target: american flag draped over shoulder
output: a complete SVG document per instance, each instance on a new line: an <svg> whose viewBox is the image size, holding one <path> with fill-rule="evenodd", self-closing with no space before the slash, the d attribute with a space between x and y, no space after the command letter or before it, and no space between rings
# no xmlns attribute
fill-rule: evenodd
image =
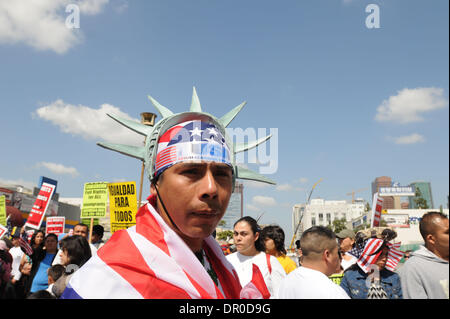
<svg viewBox="0 0 450 319"><path fill-rule="evenodd" d="M195 255L178 235L171 229L167 225L151 204L155 205L156 197L149 197L150 203L140 208L136 218L137 222L136 226L116 232L98 252L97 256L93 256L85 265L75 272L61 298L95 298L99 299L124 298L132 298L165 299L174 298L178 299L199 298L239 298L241 288L237 274L233 267L226 259L218 243L211 236L204 240L204 250L218 278L220 288L216 286L207 272Z"/></svg>

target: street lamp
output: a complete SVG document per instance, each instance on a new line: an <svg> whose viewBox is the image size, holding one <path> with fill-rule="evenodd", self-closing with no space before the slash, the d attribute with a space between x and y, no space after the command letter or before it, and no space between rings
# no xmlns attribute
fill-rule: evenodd
<svg viewBox="0 0 450 319"><path fill-rule="evenodd" d="M141 116L141 124L142 124L153 127L157 116L156 114L149 112L144 112L140 114ZM138 208L140 207L141 203L142 194L143 178L145 167L145 163L143 160L142 165L141 171L140 186L139 195ZM146 142L146 137L144 140L144 146Z"/></svg>

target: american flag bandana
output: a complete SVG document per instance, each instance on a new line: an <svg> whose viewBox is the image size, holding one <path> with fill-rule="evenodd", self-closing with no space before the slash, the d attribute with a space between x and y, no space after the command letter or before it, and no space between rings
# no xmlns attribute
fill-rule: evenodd
<svg viewBox="0 0 450 319"><path fill-rule="evenodd" d="M223 135L220 131L214 124L197 120L192 120L181 123L171 128L161 136L158 142L157 154L155 164L155 177L162 173L164 170L177 163L187 161L210 161L222 163L232 166L230 158L230 150Z"/></svg>
<svg viewBox="0 0 450 319"><path fill-rule="evenodd" d="M156 201L156 196L151 196L147 205L141 207L136 216L136 226L115 232L105 245L78 270L73 275L61 297L63 299L87 298L102 299L130 299L134 298L159 299L219 299L226 298L239 299L241 288L237 274L233 267L226 259L219 245L211 235L204 240L203 249L218 277L220 288L216 285L200 262L185 243L164 221L154 208Z"/></svg>
<svg viewBox="0 0 450 319"><path fill-rule="evenodd" d="M370 271L370 265L375 263L380 255L382 250L378 251L384 243L383 239L371 238L366 241L364 249L361 255L357 261L357 263L364 272L367 273ZM389 251L385 268L393 272L398 263L403 256L403 252L399 250L401 243L387 243Z"/></svg>

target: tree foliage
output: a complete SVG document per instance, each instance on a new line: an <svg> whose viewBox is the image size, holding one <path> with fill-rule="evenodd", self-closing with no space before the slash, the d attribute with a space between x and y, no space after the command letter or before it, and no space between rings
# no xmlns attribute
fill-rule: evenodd
<svg viewBox="0 0 450 319"><path fill-rule="evenodd" d="M227 240L228 238L232 238L233 236L233 231L229 230L224 230L226 231L218 232L216 235L217 240Z"/></svg>
<svg viewBox="0 0 450 319"><path fill-rule="evenodd" d="M428 209L429 207L427 202L425 198L424 200L422 193L418 187L416 187L416 189L414 201L417 207L417 208L424 209Z"/></svg>

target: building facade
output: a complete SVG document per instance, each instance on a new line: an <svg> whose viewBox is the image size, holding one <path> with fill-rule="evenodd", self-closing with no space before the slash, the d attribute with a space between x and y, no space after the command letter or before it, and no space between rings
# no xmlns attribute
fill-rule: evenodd
<svg viewBox="0 0 450 319"><path fill-rule="evenodd" d="M294 205L292 218L293 228L296 239L299 239L302 233L309 228L313 226L331 226L334 220L345 219L346 223L350 223L364 214L365 210L365 204L364 200L356 200L355 203L350 203L345 200L336 200L330 201L322 199L312 199L310 204L300 204Z"/></svg>
<svg viewBox="0 0 450 319"><path fill-rule="evenodd" d="M385 176L380 176L382 177L377 177L372 183L372 199L374 194L378 192L380 187L391 187L392 185L392 181L391 177ZM394 197L388 196L383 196L384 201L383 202L383 209L394 209L395 205L395 202Z"/></svg>
<svg viewBox="0 0 450 319"><path fill-rule="evenodd" d="M421 193L423 198L427 201L428 208L433 209L434 207L433 199L432 194L431 187L431 183L422 181L411 182L411 186L415 186L416 190L419 189ZM417 197L409 197L409 208L412 209L418 209L417 205L414 200Z"/></svg>

